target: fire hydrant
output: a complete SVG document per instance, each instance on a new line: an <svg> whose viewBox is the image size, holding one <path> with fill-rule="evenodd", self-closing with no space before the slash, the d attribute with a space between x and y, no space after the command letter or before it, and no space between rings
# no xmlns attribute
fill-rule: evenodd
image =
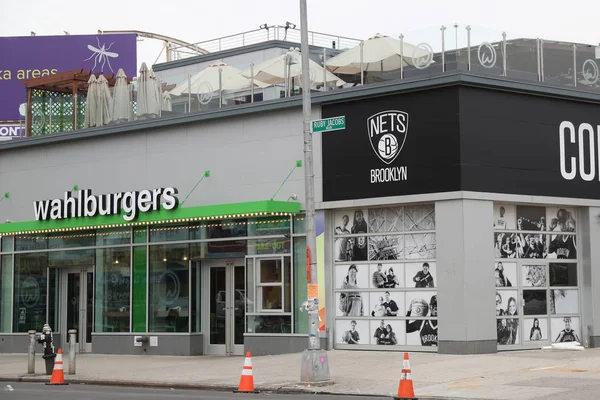
<svg viewBox="0 0 600 400"><path fill-rule="evenodd" d="M42 335L37 339L38 343L42 344L44 349L44 353L42 357L45 361L46 375L51 375L53 371L56 354L54 348L53 338L52 331L48 323L43 326Z"/></svg>

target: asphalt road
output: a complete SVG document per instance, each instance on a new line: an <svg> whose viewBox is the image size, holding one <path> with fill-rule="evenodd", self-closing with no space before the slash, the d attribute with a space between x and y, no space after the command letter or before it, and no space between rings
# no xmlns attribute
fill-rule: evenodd
<svg viewBox="0 0 600 400"><path fill-rule="evenodd" d="M307 396L312 400L347 400L349 396L318 395L306 394L283 394L265 393L253 394L210 391L124 387L100 386L77 384L72 384L64 386L51 386L40 383L18 383L0 382L1 386L0 393L0 400L127 400L133 400L137 399L152 400L174 399L179 400L269 400L306 400ZM386 397L370 397L362 396L355 399L360 400L391 400ZM12 391L5 390L7 385L12 387Z"/></svg>

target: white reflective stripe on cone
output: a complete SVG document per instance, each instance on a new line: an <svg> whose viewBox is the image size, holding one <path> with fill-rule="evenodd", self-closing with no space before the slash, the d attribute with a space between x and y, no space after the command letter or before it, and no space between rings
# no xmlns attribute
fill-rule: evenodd
<svg viewBox="0 0 600 400"><path fill-rule="evenodd" d="M245 360L244 367L251 367L252 365L251 360L250 358L246 358Z"/></svg>
<svg viewBox="0 0 600 400"><path fill-rule="evenodd" d="M409 371L406 375L406 380L412 380L412 376L410 372Z"/></svg>
<svg viewBox="0 0 600 400"><path fill-rule="evenodd" d="M55 363L54 370L63 370L63 364L61 363L57 363L56 365Z"/></svg>
<svg viewBox="0 0 600 400"><path fill-rule="evenodd" d="M242 376L247 375L253 376L252 371L251 369L243 369L242 374Z"/></svg>
<svg viewBox="0 0 600 400"><path fill-rule="evenodd" d="M401 368L406 369L410 369L409 362L409 360L403 360L403 367Z"/></svg>

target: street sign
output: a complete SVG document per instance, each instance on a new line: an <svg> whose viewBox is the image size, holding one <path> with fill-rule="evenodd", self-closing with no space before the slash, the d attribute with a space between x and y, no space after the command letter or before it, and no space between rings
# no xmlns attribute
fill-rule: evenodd
<svg viewBox="0 0 600 400"><path fill-rule="evenodd" d="M332 131L345 129L346 125L346 120L345 116L340 116L324 119L311 121L311 132L315 133L316 132Z"/></svg>

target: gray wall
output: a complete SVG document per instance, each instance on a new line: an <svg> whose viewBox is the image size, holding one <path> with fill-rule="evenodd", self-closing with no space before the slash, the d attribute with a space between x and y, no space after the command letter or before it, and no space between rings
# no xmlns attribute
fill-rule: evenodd
<svg viewBox="0 0 600 400"><path fill-rule="evenodd" d="M0 333L0 353L17 353L28 354L28 333L16 334L4 334ZM55 348L56 349L60 348L61 339L61 335L57 333L53 333ZM36 355L40 355L40 358L43 353L43 345L36 342L35 349ZM38 336L39 334L42 332L38 332Z"/></svg>
<svg viewBox="0 0 600 400"><path fill-rule="evenodd" d="M580 207L579 212L580 227L578 238L581 242L580 247L581 254L580 261L581 265L580 269L582 276L579 277L579 283L581 288L582 322L582 334L580 338L584 343L592 347L600 347L600 292L592 289L600 287L600 249L597 244L600 243L600 208L596 207Z"/></svg>
<svg viewBox="0 0 600 400"><path fill-rule="evenodd" d="M91 188L94 194L111 193L118 191L171 186L179 188L179 197L182 201L207 169L211 171L211 176L203 181L185 203L185 207L271 199L294 165L296 160L303 160L302 112L299 108L205 121L139 132L133 132L39 146L0 151L0 179L3 191L10 192L10 198L3 201L0 210L0 220L25 221L34 219L32 201L59 198L76 184L82 189ZM297 168L274 200L286 201L292 193L298 193L300 202L304 202L304 168ZM317 199L321 198L321 166L315 165ZM320 163L320 141L317 141L314 149L316 163ZM313 107L313 119L320 119L320 107Z"/></svg>
<svg viewBox="0 0 600 400"><path fill-rule="evenodd" d="M308 335L296 335L258 336L244 336L244 352L250 351L253 356L270 355L293 353L299 353L308 348ZM321 349L327 349L327 338L321 337L320 342Z"/></svg>
<svg viewBox="0 0 600 400"><path fill-rule="evenodd" d="M439 326L438 343L439 353L456 354L491 353L497 351L497 340L495 319L489 317L495 314L495 287L494 276L490 271L494 264L492 217L493 213L493 202L476 200L458 199L435 202L436 227L438 291L438 310Z"/></svg>
<svg viewBox="0 0 600 400"><path fill-rule="evenodd" d="M162 335L148 334L148 336L157 336L158 340L158 346L150 346L149 342L143 343L142 346L134 346L134 336L141 336L145 334L137 333L139 334L92 334L92 353L99 354L147 355L171 355L184 356L203 355L203 334L198 334Z"/></svg>

